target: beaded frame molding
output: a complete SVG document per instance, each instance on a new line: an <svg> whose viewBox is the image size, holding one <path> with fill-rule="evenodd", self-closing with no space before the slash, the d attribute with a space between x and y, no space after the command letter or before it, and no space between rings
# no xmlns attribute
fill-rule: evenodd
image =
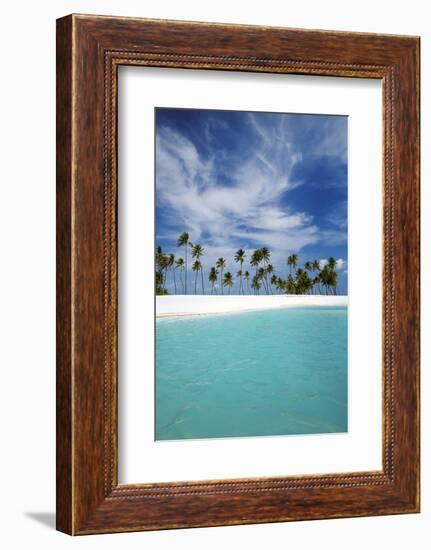
<svg viewBox="0 0 431 550"><path fill-rule="evenodd" d="M57 20L57 529L69 534L83 534L419 512L419 38L415 37L108 17L72 15ZM383 297L383 410L382 471L176 483L118 484L117 389L117 72L119 65L184 68L382 79L383 88Z"/></svg>

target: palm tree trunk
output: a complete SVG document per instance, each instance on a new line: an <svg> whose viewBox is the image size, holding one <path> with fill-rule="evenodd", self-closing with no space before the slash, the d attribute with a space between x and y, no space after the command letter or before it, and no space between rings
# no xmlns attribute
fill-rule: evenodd
<svg viewBox="0 0 431 550"><path fill-rule="evenodd" d="M197 281L198 271L196 271L195 278L195 282L194 286L195 292L195 296L197 293Z"/></svg>
<svg viewBox="0 0 431 550"><path fill-rule="evenodd" d="M223 296L224 291L223 293L223 269L221 269L221 293Z"/></svg>
<svg viewBox="0 0 431 550"><path fill-rule="evenodd" d="M185 246L185 295L187 295L187 249L188 243L186 243Z"/></svg>
<svg viewBox="0 0 431 550"><path fill-rule="evenodd" d="M203 269L201 266L201 278L202 288L202 292L203 296L205 294L204 287L204 282Z"/></svg>
<svg viewBox="0 0 431 550"><path fill-rule="evenodd" d="M176 296L177 293L176 284L176 280L175 269L176 269L174 266L173 271L174 287L174 292Z"/></svg>
<svg viewBox="0 0 431 550"><path fill-rule="evenodd" d="M267 263L265 261L264 263L265 275L266 285L266 289L267 295L269 295L269 291L268 278L268 274L266 270Z"/></svg>
<svg viewBox="0 0 431 550"><path fill-rule="evenodd" d="M162 287L164 291L166 289L167 275L167 268L165 268L165 274L163 278L162 276L163 280L163 284Z"/></svg>

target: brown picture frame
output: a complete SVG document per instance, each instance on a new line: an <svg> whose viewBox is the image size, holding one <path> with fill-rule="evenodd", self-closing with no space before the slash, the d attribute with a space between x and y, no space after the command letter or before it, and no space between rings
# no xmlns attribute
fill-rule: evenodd
<svg viewBox="0 0 431 550"><path fill-rule="evenodd" d="M72 535L98 533L408 513L419 512L419 37L415 37L108 17L72 15L57 20L57 529ZM383 182L384 224L383 307L383 470L377 471L268 478L119 485L117 475L117 242L116 237L117 161L117 67L124 64L147 66L382 79L383 87Z"/></svg>

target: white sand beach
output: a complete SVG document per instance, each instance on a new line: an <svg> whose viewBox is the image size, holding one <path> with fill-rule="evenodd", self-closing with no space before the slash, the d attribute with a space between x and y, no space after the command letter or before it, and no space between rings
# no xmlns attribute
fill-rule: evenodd
<svg viewBox="0 0 431 550"><path fill-rule="evenodd" d="M229 296L225 295L168 295L168 296L156 296L156 318L181 316L217 314L250 311L265 309L317 306L347 306L348 300L348 296L304 295L272 295L268 296L240 295Z"/></svg>

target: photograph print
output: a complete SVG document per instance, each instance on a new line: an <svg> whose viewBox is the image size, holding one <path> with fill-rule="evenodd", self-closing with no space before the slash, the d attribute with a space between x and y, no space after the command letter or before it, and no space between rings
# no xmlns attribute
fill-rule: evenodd
<svg viewBox="0 0 431 550"><path fill-rule="evenodd" d="M340 115L278 113L168 108L155 108L155 274L156 328L155 376L155 441L342 433L348 431L348 226L347 211L348 189L348 117Z"/></svg>

